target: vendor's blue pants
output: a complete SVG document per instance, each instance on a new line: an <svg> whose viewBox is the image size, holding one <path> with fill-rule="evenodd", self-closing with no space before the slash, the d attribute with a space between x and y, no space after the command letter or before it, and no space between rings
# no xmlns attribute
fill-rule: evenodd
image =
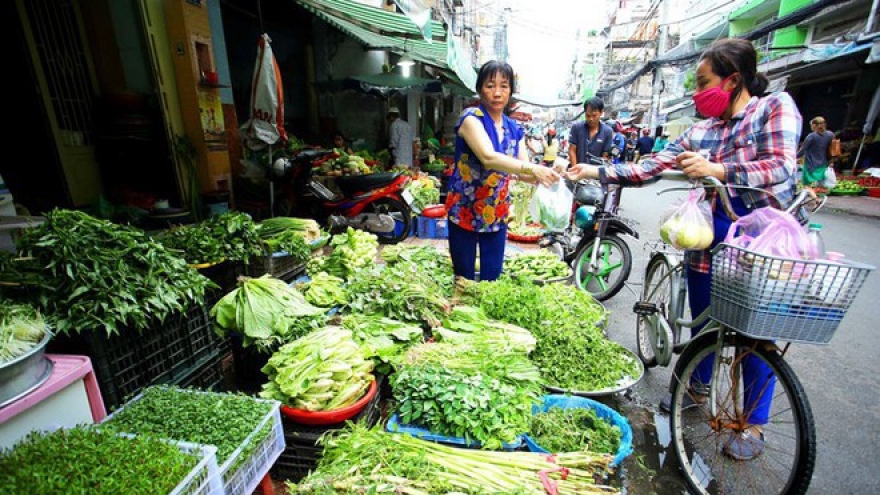
<svg viewBox="0 0 880 495"><path fill-rule="evenodd" d="M762 425L768 422L769 411L774 393L776 379L769 367L754 354L748 354L743 363L744 404L748 423ZM711 273L699 273L689 267L687 275L689 303L692 316L696 317L709 307L711 299ZM719 204L713 216L715 238L712 247L723 240L732 222ZM695 373L696 380L703 384L709 383L713 366L713 360L710 355L699 364ZM748 211L739 198L730 198L735 212L739 215L745 215ZM692 328L692 336L697 334L705 324Z"/></svg>
<svg viewBox="0 0 880 495"><path fill-rule="evenodd" d="M477 246L479 246L480 258L480 280L496 280L502 272L507 234L507 227L505 223L498 232L475 232L464 229L449 221L448 226L448 233L449 249L452 261L454 274L470 280L475 280L475 269Z"/></svg>

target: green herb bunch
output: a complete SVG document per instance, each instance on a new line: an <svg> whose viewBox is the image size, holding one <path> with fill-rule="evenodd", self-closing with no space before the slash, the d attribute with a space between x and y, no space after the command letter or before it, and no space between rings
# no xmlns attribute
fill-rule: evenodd
<svg viewBox="0 0 880 495"><path fill-rule="evenodd" d="M548 385L571 390L601 390L616 386L620 381L637 376L639 369L628 351L619 344L605 337L600 327L606 316L606 310L586 292L574 290L566 284L550 284L538 286L526 281L500 280L493 282L469 283L463 292L463 301L478 305L491 317L521 326L531 331L537 339L537 346L529 356L539 367Z"/></svg>
<svg viewBox="0 0 880 495"><path fill-rule="evenodd" d="M422 278L430 279L439 289L445 297L452 297L454 286L454 277L451 259L447 253L442 252L434 247L426 245L418 245L401 243L384 246L380 254L381 258L389 265L407 264L413 266L415 271L419 271L423 274Z"/></svg>
<svg viewBox="0 0 880 495"><path fill-rule="evenodd" d="M36 493L158 495L166 495L175 489L200 461L195 455L183 452L177 446L155 438L122 436L82 426L70 429L60 429L50 433L33 432L10 449L0 451L0 484L4 493L13 494Z"/></svg>
<svg viewBox="0 0 880 495"><path fill-rule="evenodd" d="M203 222L216 240L220 243L224 258L228 260L248 262L251 257L260 255L264 253L262 242L259 235L257 225L247 213L231 211L209 217Z"/></svg>
<svg viewBox="0 0 880 495"><path fill-rule="evenodd" d="M555 406L545 411L537 413L532 417L529 432L536 443L549 452L571 452L585 450L589 450L593 452L614 454L619 447L622 435L620 428L598 417L595 410L590 408L563 408Z"/></svg>
<svg viewBox="0 0 880 495"><path fill-rule="evenodd" d="M332 249L329 255L311 258L307 265L307 272L311 277L322 271L343 279L347 280L357 272L363 269L375 266L378 252L378 239L375 234L349 227L346 232L335 235L328 241Z"/></svg>
<svg viewBox="0 0 880 495"><path fill-rule="evenodd" d="M366 354L374 359L377 372L390 375L403 353L414 344L422 342L424 338L424 333L421 326L396 320L380 315L367 315L359 313L350 313L342 316L341 321L342 326L352 331L353 339L364 349Z"/></svg>
<svg viewBox="0 0 880 495"><path fill-rule="evenodd" d="M373 268L369 270L360 271L349 280L348 290L350 298L348 309L354 312L383 315L393 319L410 322L423 321L432 326L438 326L451 307L449 300L442 296L441 291L432 280L432 276L413 264L406 263Z"/></svg>
<svg viewBox="0 0 880 495"><path fill-rule="evenodd" d="M164 246L191 264L198 264L219 262L225 259L224 245L214 235L213 231L204 223L199 224L175 226L163 232L156 237Z"/></svg>
<svg viewBox="0 0 880 495"><path fill-rule="evenodd" d="M141 398L125 405L102 424L101 428L111 432L131 433L213 446L217 447L217 461L221 467L240 446L245 453L238 456L239 463L248 459L246 454L262 443L271 432L271 428L248 438L272 409L272 403L241 394L229 394L213 393L170 386L153 386L145 389Z"/></svg>
<svg viewBox="0 0 880 495"><path fill-rule="evenodd" d="M40 286L54 288L38 292L36 304L59 333L87 331L102 328L109 336L117 333L122 327L129 326L142 330L151 324L186 310L190 305L203 303L206 289L216 287L214 283L187 266L186 262L140 230L97 219L79 211L56 209L47 214L45 223L25 231L19 241L19 247L25 256L32 257L45 269L42 274L47 282Z"/></svg>
<svg viewBox="0 0 880 495"><path fill-rule="evenodd" d="M478 373L468 373L451 370L441 365L403 366L391 377L392 393L399 402L397 408L401 423L419 425L436 434L462 438L480 443L482 447L491 450L500 449L503 444L513 443L519 435L527 430L533 406L539 398L534 389L518 387L503 380Z"/></svg>
<svg viewBox="0 0 880 495"><path fill-rule="evenodd" d="M287 483L291 492L315 495L383 493L419 495L447 493L474 495L540 495L548 493L539 474L543 473L559 495L570 495L620 493L612 487L596 484L595 478L603 474L613 457L584 452L562 453L550 456L524 452L504 452L456 448L415 438L409 435L384 432L378 427L370 429L363 425L349 423L345 428L327 433L319 441L325 450L316 470L297 484Z"/></svg>

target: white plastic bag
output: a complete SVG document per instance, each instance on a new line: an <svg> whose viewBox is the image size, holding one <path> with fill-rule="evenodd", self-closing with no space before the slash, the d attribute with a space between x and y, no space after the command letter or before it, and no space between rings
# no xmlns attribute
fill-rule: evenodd
<svg viewBox="0 0 880 495"><path fill-rule="evenodd" d="M821 186L827 189L833 189L837 184L837 180L835 170L831 166L827 166L825 170L824 179Z"/></svg>
<svg viewBox="0 0 880 495"><path fill-rule="evenodd" d="M663 240L677 249L686 250L700 250L709 248L714 238L711 209L703 191L699 189L692 189L686 199L681 200L671 207L661 218L660 235Z"/></svg>
<svg viewBox="0 0 880 495"><path fill-rule="evenodd" d="M562 178L551 186L537 185L536 189L531 201L529 210L531 217L552 232L562 232L569 226L573 201L573 195Z"/></svg>

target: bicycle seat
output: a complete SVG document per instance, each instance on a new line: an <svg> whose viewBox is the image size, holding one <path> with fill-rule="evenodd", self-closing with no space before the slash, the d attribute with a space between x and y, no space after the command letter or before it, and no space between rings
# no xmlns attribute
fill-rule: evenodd
<svg viewBox="0 0 880 495"><path fill-rule="evenodd" d="M335 177L335 182L345 196L350 197L357 193L380 188L388 185L392 183L399 177L400 173L396 172L386 172L382 173L377 173L360 175Z"/></svg>

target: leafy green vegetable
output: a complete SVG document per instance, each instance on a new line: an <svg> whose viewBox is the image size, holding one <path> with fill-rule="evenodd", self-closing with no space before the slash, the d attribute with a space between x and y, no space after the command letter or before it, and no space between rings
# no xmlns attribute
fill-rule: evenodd
<svg viewBox="0 0 880 495"><path fill-rule="evenodd" d="M212 307L209 314L214 323L214 328L218 335L224 336L231 331L243 333L243 345L248 346L256 342L262 349L271 349L280 344L291 341L323 325L326 320L325 310L311 305L299 291L280 280L266 275L258 278L246 278L240 281L238 287L225 295Z"/></svg>
<svg viewBox="0 0 880 495"><path fill-rule="evenodd" d="M239 464L247 460L246 454L262 443L271 432L271 428L260 432L250 439L247 446L245 442L272 409L272 403L256 400L252 397L240 394L225 394L204 392L171 386L151 386L144 390L142 397L138 400L127 404L102 424L101 428L108 431L150 436L213 446L217 447L217 462L221 467L240 446L243 450L238 459ZM227 476L238 466L230 466Z"/></svg>
<svg viewBox="0 0 880 495"><path fill-rule="evenodd" d="M437 326L450 308L450 303L433 283L431 274L426 273L413 264L396 264L383 267L377 267L359 272L349 281L348 291L351 299L348 305L348 310L370 314L378 314L402 321L423 321L432 326Z"/></svg>
<svg viewBox="0 0 880 495"><path fill-rule="evenodd" d="M145 329L152 323L186 310L190 305L204 303L205 289L216 287L214 283L186 265L185 261L139 230L96 219L80 211L55 209L47 214L45 223L24 231L18 245L24 255L32 258L44 268L40 274L44 279L32 300L59 333L89 331L101 328L109 335L117 333L120 327L128 325L138 329Z"/></svg>
<svg viewBox="0 0 880 495"><path fill-rule="evenodd" d="M358 271L364 268L374 266L378 251L378 237L374 234L349 227L344 234L338 234L332 237L329 244L333 248L329 255L321 257L312 257L307 264L307 272L311 277L322 271L346 280Z"/></svg>
<svg viewBox="0 0 880 495"><path fill-rule="evenodd" d="M19 304L0 297L0 364L13 360L25 354L37 346L44 338L48 331L48 327L39 312L32 306L28 304Z"/></svg>
<svg viewBox="0 0 880 495"><path fill-rule="evenodd" d="M346 304L349 300L348 292L343 285L345 282L342 278L336 277L325 272L318 272L310 281L305 284L303 290L306 300L312 304L324 308L329 308Z"/></svg>
<svg viewBox="0 0 880 495"><path fill-rule="evenodd" d="M167 495L180 483L198 463L198 457L181 451L177 446L155 438L143 437L131 438L83 426L69 429L60 429L50 433L33 432L10 449L0 451L0 485L5 493L14 494L33 493L98 494Z"/></svg>
<svg viewBox="0 0 880 495"><path fill-rule="evenodd" d="M619 493L613 487L596 484L594 478L603 473L612 460L612 456L581 452L556 454L552 456L523 452L501 452L456 448L415 438L408 435L383 432L379 428L367 429L364 425L350 424L344 428L324 435L320 441L325 450L316 470L297 484L289 483L290 492L314 495L393 493L415 495L442 494L493 495L546 495L547 491L542 481L541 472L560 495Z"/></svg>
<svg viewBox="0 0 880 495"><path fill-rule="evenodd" d="M536 443L549 452L571 452L585 450L602 453L614 454L618 449L622 435L618 427L598 417L594 409L586 408L564 408L553 406L546 411L538 412L532 417L529 432Z"/></svg>
<svg viewBox="0 0 880 495"><path fill-rule="evenodd" d="M405 350L414 344L423 341L424 333L420 326L395 320L379 315L366 315L359 313L352 313L342 316L342 326L352 331L354 340L364 349L367 355L376 359L376 370L389 376L394 364Z"/></svg>

